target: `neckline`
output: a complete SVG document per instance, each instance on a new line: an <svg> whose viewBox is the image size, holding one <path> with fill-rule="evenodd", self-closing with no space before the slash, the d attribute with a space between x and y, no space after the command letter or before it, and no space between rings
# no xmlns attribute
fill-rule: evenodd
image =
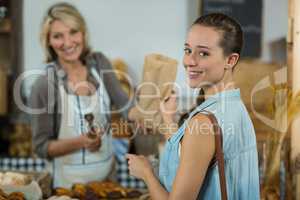
<svg viewBox="0 0 300 200"><path fill-rule="evenodd" d="M195 112L197 112L198 111L206 108L218 102L223 101L235 99L240 99L240 89L238 88L235 89L227 90L222 91L210 96L202 103L194 109L195 110L190 113Z"/></svg>
<svg viewBox="0 0 300 200"><path fill-rule="evenodd" d="M101 79L100 77L99 77L95 68L91 62L86 62L88 63L84 66L86 67L88 72L87 79L88 80L89 80L95 84L96 89L94 93L89 95L79 95L77 94L68 86L67 81L67 76L68 76L66 72L62 67L58 61L59 60L56 60L52 62L55 72L58 78L59 82L61 81L62 86L63 84L64 89L68 95L74 96L77 97L92 97L95 95L97 95L99 88L100 90L99 83Z"/></svg>
<svg viewBox="0 0 300 200"><path fill-rule="evenodd" d="M206 102L219 101L223 99L223 98L228 99L236 98L240 98L240 89L238 88L235 89L225 90L217 93L208 97L201 105L203 104L207 104Z"/></svg>
<svg viewBox="0 0 300 200"><path fill-rule="evenodd" d="M190 116L194 115L191 113L197 112L200 110L204 109L224 99L233 99L240 98L240 90L239 88L235 88L237 89L226 90L219 92L213 95L212 95L208 98L201 104L194 109L190 114ZM182 126L177 130L176 134L172 135L168 140L169 142L173 144L180 137L185 133L179 134L179 130L182 131L181 129L185 129L186 124L188 120L190 117L182 124Z"/></svg>

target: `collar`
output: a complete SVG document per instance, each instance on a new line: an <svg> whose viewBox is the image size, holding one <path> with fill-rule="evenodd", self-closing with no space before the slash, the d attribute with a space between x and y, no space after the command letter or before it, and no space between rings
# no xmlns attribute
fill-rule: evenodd
<svg viewBox="0 0 300 200"><path fill-rule="evenodd" d="M229 100L240 99L240 89L237 88L237 89L228 90L222 91L208 97L202 104L197 107L197 110L200 110L210 106L211 105L217 103L215 102L219 102Z"/></svg>
<svg viewBox="0 0 300 200"><path fill-rule="evenodd" d="M51 62L50 65L53 65L58 79L60 82L61 80L68 92L72 93L69 88L67 82L67 74L65 70L62 67L58 61L58 60ZM86 66L88 70L87 80L91 83L96 87L96 90L99 86L99 82L96 77L95 78L92 72L92 69L94 66L95 68L97 63L93 62L90 58L86 63Z"/></svg>

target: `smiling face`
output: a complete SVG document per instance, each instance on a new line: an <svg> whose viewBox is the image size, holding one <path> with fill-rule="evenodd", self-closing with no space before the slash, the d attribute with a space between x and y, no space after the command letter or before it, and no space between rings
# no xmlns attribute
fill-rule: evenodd
<svg viewBox="0 0 300 200"><path fill-rule="evenodd" d="M187 74L189 86L192 88L196 88L203 87L206 85L216 84L223 80L224 75L227 58L223 55L223 49L219 45L222 34L214 29L215 28L199 25L193 25L188 34L185 45L185 52L184 56L183 61Z"/></svg>
<svg viewBox="0 0 300 200"><path fill-rule="evenodd" d="M51 23L50 27L49 36L49 45L53 50L56 54L58 59L61 63L68 62L66 63L78 62L84 48L84 37L82 32L77 29L71 27L59 20L56 20Z"/></svg>

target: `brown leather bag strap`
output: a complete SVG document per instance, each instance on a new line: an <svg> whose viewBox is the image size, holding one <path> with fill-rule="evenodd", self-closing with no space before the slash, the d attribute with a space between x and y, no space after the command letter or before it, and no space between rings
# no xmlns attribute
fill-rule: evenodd
<svg viewBox="0 0 300 200"><path fill-rule="evenodd" d="M208 111L204 111L208 113L208 115L207 115L213 125L214 132L215 136L215 146L216 152L215 154L218 167L219 175L219 179L221 190L221 194L222 200L227 200L227 190L226 185L225 168L224 155L222 145L222 130L218 124L217 120L213 113L212 113Z"/></svg>

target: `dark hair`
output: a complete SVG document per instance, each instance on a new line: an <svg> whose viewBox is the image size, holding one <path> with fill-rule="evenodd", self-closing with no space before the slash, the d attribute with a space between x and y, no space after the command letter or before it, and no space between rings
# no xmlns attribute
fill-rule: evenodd
<svg viewBox="0 0 300 200"><path fill-rule="evenodd" d="M190 112L194 110L194 109L205 101L205 96L204 96L205 94L203 89L201 88L198 95L197 94L196 102L196 106L195 106L192 108L187 112L182 114L179 119L178 124L178 126L181 126L184 122L189 116Z"/></svg>
<svg viewBox="0 0 300 200"><path fill-rule="evenodd" d="M223 34L219 42L220 47L223 49L223 53L226 57L232 53L236 53L241 54L242 49L243 45L243 33L242 29L240 25L237 21L230 17L224 14L218 13L213 13L205 15L204 15L195 20L192 26L196 25L200 25L213 28ZM183 124L185 120L189 117L189 113L194 110L194 109L205 101L205 97L204 96L205 94L203 89L201 88L197 97L196 104L196 106L190 109L189 112L182 114L178 122L179 126Z"/></svg>
<svg viewBox="0 0 300 200"><path fill-rule="evenodd" d="M210 14L204 15L200 17L194 21L193 25L200 25L214 28L216 30L221 32L222 33L222 37L219 44L220 46L223 50L224 55L228 56L232 53L236 53L241 54L242 49L243 45L243 32L241 26L237 21L230 17L224 14L218 13L212 13Z"/></svg>

